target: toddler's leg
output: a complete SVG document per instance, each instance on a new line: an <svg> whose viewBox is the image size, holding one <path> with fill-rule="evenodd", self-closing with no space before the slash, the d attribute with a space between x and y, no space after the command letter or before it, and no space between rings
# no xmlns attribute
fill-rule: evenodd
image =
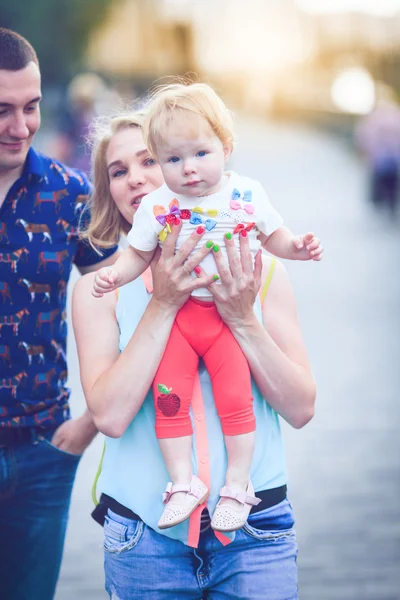
<svg viewBox="0 0 400 600"><path fill-rule="evenodd" d="M189 485L192 480L191 452L192 448L192 427L189 412L193 390L194 378L197 372L198 362L198 356L183 335L175 322L165 351L154 380L153 386L156 414L156 433L166 466L173 484L182 485ZM179 491L172 494L168 503L169 508L180 504L186 499L186 492Z"/></svg>
<svg viewBox="0 0 400 600"><path fill-rule="evenodd" d="M170 336L153 382L153 391L156 414L156 434L158 439L175 438L192 435L192 426L189 414L190 405L193 391L194 379L197 372L198 362L198 356L183 334L175 321L172 327Z"/></svg>
<svg viewBox="0 0 400 600"><path fill-rule="evenodd" d="M253 457L255 440L255 432L253 431L246 434L242 434L235 436L225 436L225 443L227 451L228 465L225 485L232 488L246 491L250 480L250 471ZM222 504L235 504L234 500L226 498L222 500Z"/></svg>
<svg viewBox="0 0 400 600"><path fill-rule="evenodd" d="M204 361L211 378L215 403L220 418L225 439L228 459L228 466L226 476L226 486L239 490L246 491L249 483L251 465L254 451L255 433L255 420L252 403L251 377L249 365L241 349L228 327L224 326L221 334L204 356ZM224 504L237 505L236 500L225 498L220 502Z"/></svg>

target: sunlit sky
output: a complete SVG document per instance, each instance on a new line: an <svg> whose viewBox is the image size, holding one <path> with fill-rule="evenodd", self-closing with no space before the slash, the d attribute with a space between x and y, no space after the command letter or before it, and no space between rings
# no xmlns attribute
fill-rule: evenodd
<svg viewBox="0 0 400 600"><path fill-rule="evenodd" d="M335 12L354 11L359 11L379 15L391 15L400 10L400 0L295 0L295 2L300 8L313 13Z"/></svg>

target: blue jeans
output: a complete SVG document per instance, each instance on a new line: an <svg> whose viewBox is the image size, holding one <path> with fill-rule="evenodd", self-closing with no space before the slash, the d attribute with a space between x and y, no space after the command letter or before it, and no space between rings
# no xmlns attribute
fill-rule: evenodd
<svg viewBox="0 0 400 600"><path fill-rule="evenodd" d="M12 447L0 447L0 600L53 600L61 562L72 487L80 457L60 450L51 445L50 440L55 431L48 432L39 436L34 429L31 433L31 441L22 442Z"/></svg>
<svg viewBox="0 0 400 600"><path fill-rule="evenodd" d="M190 600L298 600L296 556L297 549L292 508L287 499L275 506L251 515L245 527L237 532L235 541L225 547L220 544L210 528L202 531L198 550L194 549L160 534L149 528L141 521L121 517L109 510L104 527L104 536L106 589L112 599L127 600L150 598L154 600Z"/></svg>

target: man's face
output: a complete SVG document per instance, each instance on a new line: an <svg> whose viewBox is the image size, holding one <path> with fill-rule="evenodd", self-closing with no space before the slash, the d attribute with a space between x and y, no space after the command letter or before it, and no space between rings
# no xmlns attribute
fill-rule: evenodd
<svg viewBox="0 0 400 600"><path fill-rule="evenodd" d="M17 71L12 71L0 69L0 174L9 171L22 169L33 138L40 125L40 113L39 104L41 97L40 74L39 68L34 62L30 62L25 68Z"/></svg>

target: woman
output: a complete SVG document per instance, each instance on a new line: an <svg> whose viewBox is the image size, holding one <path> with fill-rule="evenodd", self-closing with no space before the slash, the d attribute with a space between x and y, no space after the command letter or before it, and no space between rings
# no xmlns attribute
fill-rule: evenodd
<svg viewBox="0 0 400 600"><path fill-rule="evenodd" d="M315 387L297 320L294 299L286 273L281 265L258 254L253 271L247 238L242 237L240 256L233 246L228 248L229 266L217 252L214 256L222 284L213 283L213 274L206 275L196 267L210 250L205 247L189 256L201 236L195 232L175 255L175 243L179 230L180 225L173 227L161 253L152 265L154 290L151 298L141 279L121 288L118 295L109 294L98 300L91 295L93 276L89 275L79 281L74 291L73 316L81 368L81 378L90 411L96 425L107 437L100 486L108 508L105 524L105 556L106 588L110 596L125 600L136 598L215 598L297 600L296 544L292 509L286 497L286 472L277 412L295 428L304 426L313 416ZM256 445L251 473L256 495L262 501L252 509L246 526L234 534L216 534L209 526L209 513L201 507L195 511L189 521L162 532L156 528L157 517L162 508L161 495L168 478L154 432L154 405L149 389L166 345L176 313L197 286L212 289L221 317L230 328L248 360L253 378L254 410L257 422ZM140 129L140 114L130 118L114 118L100 133L93 151L95 193L92 205L92 223L89 238L93 243L113 244L121 232L127 232L142 197L162 184L161 172L145 148ZM211 489L207 509L213 514L226 468L226 455L219 420L214 406L208 374L201 365L192 401L194 432L193 468ZM260 286L265 300L262 308L258 295ZM198 278L189 275L195 268Z"/></svg>

